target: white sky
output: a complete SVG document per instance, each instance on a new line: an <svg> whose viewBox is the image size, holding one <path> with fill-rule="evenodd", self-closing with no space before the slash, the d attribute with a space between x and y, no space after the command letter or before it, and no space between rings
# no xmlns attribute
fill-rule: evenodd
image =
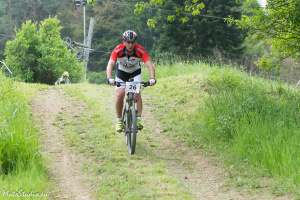
<svg viewBox="0 0 300 200"><path fill-rule="evenodd" d="M266 0L258 0L259 4L263 7L267 6L266 5Z"/></svg>

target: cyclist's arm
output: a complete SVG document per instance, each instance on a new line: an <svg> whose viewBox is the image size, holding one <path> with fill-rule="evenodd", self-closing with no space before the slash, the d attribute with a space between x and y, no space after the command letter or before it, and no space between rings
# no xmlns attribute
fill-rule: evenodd
<svg viewBox="0 0 300 200"><path fill-rule="evenodd" d="M148 69L149 73L149 79L155 79L155 65L151 62L153 61L149 60L144 63Z"/></svg>
<svg viewBox="0 0 300 200"><path fill-rule="evenodd" d="M138 44L136 50L139 54L142 60L148 69L149 73L149 79L155 79L155 67L151 60L151 59L148 53L144 48L143 46L139 45Z"/></svg>
<svg viewBox="0 0 300 200"><path fill-rule="evenodd" d="M107 77L108 79L112 78L112 72L115 65L117 61L118 53L120 50L119 46L117 46L112 52L108 63L107 66L106 71Z"/></svg>
<svg viewBox="0 0 300 200"><path fill-rule="evenodd" d="M110 59L107 66L106 71L107 78L112 78L112 72L116 62L111 59Z"/></svg>

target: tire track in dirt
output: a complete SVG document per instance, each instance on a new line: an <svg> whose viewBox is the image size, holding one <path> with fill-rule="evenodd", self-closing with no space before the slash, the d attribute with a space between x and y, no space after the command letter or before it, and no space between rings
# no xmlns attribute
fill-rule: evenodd
<svg viewBox="0 0 300 200"><path fill-rule="evenodd" d="M77 154L76 154L66 147L66 143L63 134L63 130L59 129L55 124L58 115L59 115L63 112L73 112L79 114L82 109L83 111L83 106L73 105L69 102L60 89L53 88L46 91L42 91L36 96L32 102L33 115L35 120L40 125L42 150L44 157L49 158L49 163L48 170L51 178L53 178L56 185L55 191L51 192L50 199L83 200L92 200L93 198L92 192L87 183L87 177L81 173L82 158Z"/></svg>

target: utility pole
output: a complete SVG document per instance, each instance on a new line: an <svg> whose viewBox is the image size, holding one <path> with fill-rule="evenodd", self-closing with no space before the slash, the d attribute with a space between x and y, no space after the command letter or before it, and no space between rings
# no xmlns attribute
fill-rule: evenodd
<svg viewBox="0 0 300 200"><path fill-rule="evenodd" d="M86 45L86 4L83 4L83 25L84 39L83 44Z"/></svg>
<svg viewBox="0 0 300 200"><path fill-rule="evenodd" d="M86 7L84 2L83 7L83 27L84 39L83 44L86 45ZM84 54L83 52L84 58L83 56L84 60L84 81L88 80L87 79L87 61L85 55L86 48L85 50L84 48Z"/></svg>
<svg viewBox="0 0 300 200"><path fill-rule="evenodd" d="M86 41L85 46L89 47L87 48L85 48L84 51L85 67L85 69L87 73L87 68L89 60L89 55L91 50L91 46L93 34L93 32L95 21L93 17L91 17L90 20L88 35ZM85 80L86 78L86 73L85 74Z"/></svg>
<svg viewBox="0 0 300 200"><path fill-rule="evenodd" d="M83 9L83 34L84 36L83 41L83 45L86 46L86 8L87 0L74 0L75 7L77 8L82 7ZM84 49L84 56L83 58L84 64L83 68L84 66L84 80L86 80L87 74L87 61L85 55L86 49Z"/></svg>

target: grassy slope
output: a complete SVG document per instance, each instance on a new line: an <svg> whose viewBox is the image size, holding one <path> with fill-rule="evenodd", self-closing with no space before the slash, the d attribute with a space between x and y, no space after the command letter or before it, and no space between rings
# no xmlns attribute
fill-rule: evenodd
<svg viewBox="0 0 300 200"><path fill-rule="evenodd" d="M15 83L6 79L0 74L0 199L21 199L17 195L36 194L46 191L48 182L47 177L39 151L38 136L37 131L33 125L29 106L28 105L30 98L34 95L38 88L43 88L44 86L37 85L33 87L19 83ZM27 197L27 199L36 199L36 197ZM45 199L47 198L39 197L39 199Z"/></svg>
<svg viewBox="0 0 300 200"><path fill-rule="evenodd" d="M98 199L187 199L192 199L186 188L173 177L169 175L166 169L165 164L153 155L147 144L147 136L140 135L137 146L138 150L134 156L129 156L128 154L123 135L115 135L114 130L114 107L112 102L114 89L111 87L86 84L79 84L63 87L67 93L76 98L84 101L88 106L87 110L75 119L71 119L66 116L59 121L63 121L66 136L71 145L76 147L81 152L94 160L87 168L95 174L95 179L99 176L100 180L95 180L97 187Z"/></svg>
<svg viewBox="0 0 300 200"><path fill-rule="evenodd" d="M294 89L283 84L250 77L243 73L230 69L219 69L215 67L210 67L200 63L192 65L185 65L181 64L157 68L158 78L158 84L149 91L156 116L161 120L165 133L182 140L193 146L200 147L205 147L219 154L227 164L237 185L246 185L254 187L262 187L266 183L261 183L257 177L272 177L276 182L274 192L298 191L300 184L300 161L299 157L300 151L299 145L300 137L299 131L300 125L300 94Z"/></svg>

